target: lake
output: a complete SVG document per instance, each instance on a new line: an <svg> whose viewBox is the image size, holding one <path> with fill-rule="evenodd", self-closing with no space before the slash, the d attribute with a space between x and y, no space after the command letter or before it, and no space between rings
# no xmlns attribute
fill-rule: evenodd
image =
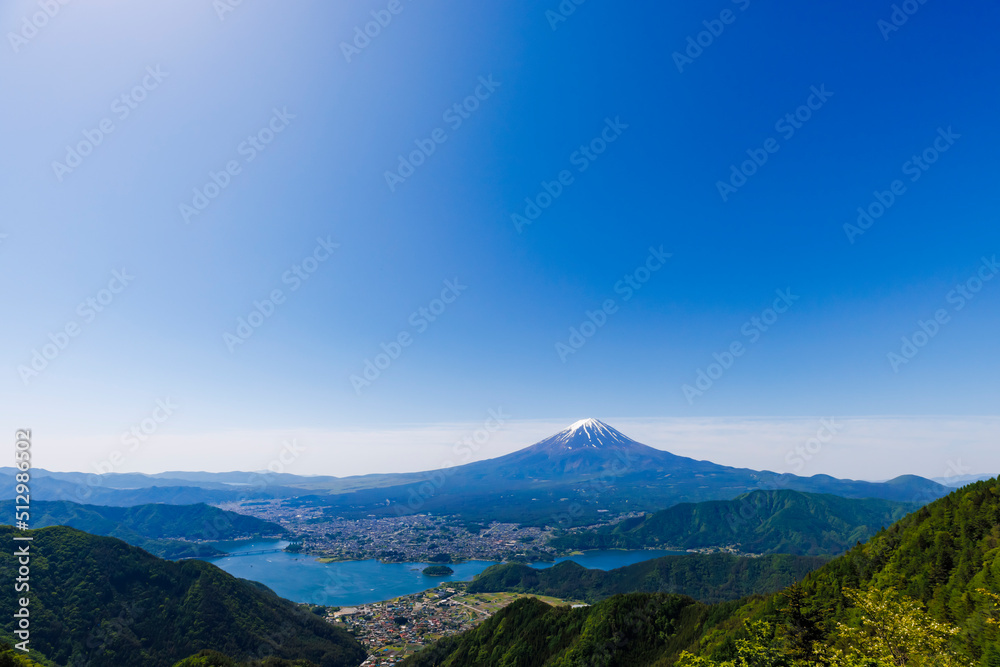
<svg viewBox="0 0 1000 667"><path fill-rule="evenodd" d="M298 602L337 606L352 606L389 599L422 591L448 581L469 581L497 561L471 561L448 565L456 572L448 577L429 577L420 571L431 564L424 563L382 563L374 560L321 563L311 556L274 551L260 554L237 555L244 552L283 549L289 542L268 540L213 543L215 547L234 556L206 559L234 576L261 582L283 597ZM589 551L579 555L561 558L555 561L572 560L585 567L608 570L671 554L684 553L658 550L615 551ZM550 567L555 563L532 563L532 567L543 568Z"/></svg>

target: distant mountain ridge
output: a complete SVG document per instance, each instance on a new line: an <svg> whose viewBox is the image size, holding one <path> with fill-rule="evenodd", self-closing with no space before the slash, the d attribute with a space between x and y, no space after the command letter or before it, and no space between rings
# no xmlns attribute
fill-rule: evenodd
<svg viewBox="0 0 1000 667"><path fill-rule="evenodd" d="M904 475L884 483L837 479L827 475L808 477L730 467L684 457L641 444L597 419L586 419L531 446L500 457L426 473L423 481L332 495L317 494L285 502L324 506L337 515L353 516L420 513L459 514L467 518L565 527L600 522L603 512L658 511L683 502L729 500L750 491L783 489L836 495L851 498L876 498L922 504L949 493L949 488L918 476Z"/></svg>
<svg viewBox="0 0 1000 667"><path fill-rule="evenodd" d="M209 503L278 498L287 503L324 507L334 516L401 515L418 513L457 514L473 520L515 522L536 525L583 525L601 520L602 512L657 511L679 503L731 499L748 491L785 489L858 498L877 498L922 504L946 494L951 489L921 477L906 475L881 483L837 479L824 474L808 477L731 467L679 456L637 442L597 419L585 419L529 447L496 458L420 473L373 475L344 478L238 473L170 473L171 477L105 475L98 478L78 473L36 473L32 493L39 499L76 501L107 505L132 505L157 502L176 504ZM12 497L13 469L0 469L0 497ZM138 481L144 485L118 488Z"/></svg>
<svg viewBox="0 0 1000 667"><path fill-rule="evenodd" d="M115 507L86 505L63 501L33 501L31 508L31 525L36 528L64 525L96 535L116 537L162 558L207 557L222 555L221 551L203 544L192 544L192 540L222 541L257 535L282 535L286 532L280 525L202 504L188 505L151 504L128 507ZM0 501L0 516L14 517L14 501Z"/></svg>
<svg viewBox="0 0 1000 667"><path fill-rule="evenodd" d="M755 491L728 501L710 501L678 504L665 510L594 531L573 533L553 539L550 544L560 549L639 549L648 547L686 549L736 545L745 553L785 553L803 555L836 555L869 538L921 506L917 503L903 503L880 499L851 499L825 494L813 494L796 491L775 491Z"/></svg>
<svg viewBox="0 0 1000 667"><path fill-rule="evenodd" d="M997 474L962 474L947 477L933 478L934 481L951 488L958 488L979 481L983 481L995 478Z"/></svg>

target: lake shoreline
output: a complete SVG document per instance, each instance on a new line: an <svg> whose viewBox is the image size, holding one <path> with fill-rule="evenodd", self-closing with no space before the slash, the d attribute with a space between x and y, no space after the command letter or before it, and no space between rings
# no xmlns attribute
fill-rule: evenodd
<svg viewBox="0 0 1000 667"><path fill-rule="evenodd" d="M491 566L503 563L498 560L470 560L445 564L415 561L384 563L375 559L322 562L311 554L283 551L288 542L283 541L245 541L212 544L228 555L205 559L234 576L259 582L273 590L280 596L297 602L330 606L354 606L391 599L429 589L446 581L455 582L468 582ZM587 553L557 558L552 561L524 563L540 570L569 559L587 568L607 570L678 553L659 550L596 550ZM425 575L422 569L446 564L455 571L446 577Z"/></svg>

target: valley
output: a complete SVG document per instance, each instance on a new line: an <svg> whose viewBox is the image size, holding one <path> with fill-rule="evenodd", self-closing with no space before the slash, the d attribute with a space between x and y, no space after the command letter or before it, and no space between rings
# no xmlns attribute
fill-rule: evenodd
<svg viewBox="0 0 1000 667"><path fill-rule="evenodd" d="M62 552L61 542L81 545L88 582L104 581L101 568L127 562L134 573L110 584L117 601L100 612L114 618L123 603L134 615L103 649L115 657L145 655L137 624L148 634L157 617L146 610L172 608L182 596L188 617L176 638L190 657L177 665L229 665L221 658L195 652L223 648L242 660L248 657L233 640L260 626L255 613L270 618L295 608L310 638L282 650L289 657L311 654L330 664L375 666L425 663L434 656L461 655L468 640L493 642L500 655L512 649L494 636L477 636L498 617L504 623L570 624L564 632L571 648L576 626L606 614L647 614L686 629L661 648L674 658L696 638L689 619L726 625L739 609L833 568L855 544L882 539L888 529L917 516L949 489L920 477L904 476L882 483L746 471L681 457L637 443L600 421L583 419L551 437L504 457L456 467L428 494L433 472L348 480L281 475L277 494L231 492L248 473L168 473L169 477L109 476L101 490L125 505L82 505L64 500L38 500L33 507L35 525L68 525L109 536L99 538L67 528L42 528L36 547ZM205 603L198 581L257 606L251 616ZM42 633L45 658L72 656L83 639L79 630L69 635ZM127 504L126 500L167 490L173 500L211 496L215 504ZM42 495L79 480L62 473L43 473ZM66 559L58 563L57 587L72 586L79 575ZM39 617L44 624L66 604L49 591ZM171 667L183 653L161 646L150 663ZM191 633L205 617L227 632L210 638ZM170 590L144 589L145 570L153 571ZM171 563L122 544L114 537L170 558L202 559ZM392 501L422 492L419 513ZM935 582L954 561L940 555ZM656 644L643 628L635 641ZM100 587L87 586L86 600L100 595ZM45 574L53 579L52 560L46 560ZM320 619L334 634L310 624ZM159 478L183 487L159 487Z"/></svg>
<svg viewBox="0 0 1000 667"><path fill-rule="evenodd" d="M460 516L431 516L422 514L397 517L373 517L353 519L332 516L321 507L304 507L290 506L279 499L265 502L221 504L221 508L258 518L280 526L302 544L301 552L329 561L376 559L385 563L408 562L446 562L468 560L550 560L557 555L556 550L548 544L553 535L553 530L513 523L494 522L487 524L466 521Z"/></svg>

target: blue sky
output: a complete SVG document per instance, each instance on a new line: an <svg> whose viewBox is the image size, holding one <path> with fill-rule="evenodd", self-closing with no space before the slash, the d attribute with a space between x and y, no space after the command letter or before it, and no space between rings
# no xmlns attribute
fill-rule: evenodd
<svg viewBox="0 0 1000 667"><path fill-rule="evenodd" d="M552 28L556 1L473 4L430 0L271 3L188 0L155 4L104 0L63 5L37 31L23 26L42 10L36 2L7 2L0 11L4 141L0 266L4 314L0 390L5 428L34 427L43 464L53 469L88 468L168 397L180 406L156 431L208 445L217 433L339 432L385 434L405 425L478 424L498 405L520 420L572 421L587 416L641 420L837 416L996 416L1000 280L984 282L971 299L957 293L1000 249L996 204L997 6L981 2L957 7L929 0L891 32L892 2L779 7L754 0L639 7L589 0ZM134 455L124 469L253 468L229 445L211 462L161 448ZM318 436L316 472L376 470L394 464ZM997 470L995 422L988 420L964 456L985 473ZM898 180L901 194L865 232L850 239L844 228ZM226 337L277 289L281 301L240 344ZM753 155L768 157L725 201L717 184ZM387 185L386 173L428 141L435 150L401 182ZM558 195L529 226L514 222L546 184ZM79 333L30 372L33 355L75 323ZM67 150L105 134L72 172L62 169ZM183 212L213 180L226 186L195 216ZM368 21L389 17L363 48L344 49ZM678 71L675 55L714 29L711 40ZM937 471L953 444L943 435L940 457L897 465ZM916 333L922 344L905 363L890 361ZM571 336L610 301L591 337ZM784 314L769 313L780 290L795 296ZM580 151L603 135L614 139L600 155ZM389 360L378 355L402 335L410 343ZM907 163L927 149L938 159L924 170ZM796 112L809 117L791 132L776 122ZM626 276L647 280L626 300ZM79 307L89 298L108 301L100 313ZM387 366L361 383L367 361ZM647 266L651 248L671 256ZM729 364L725 352L736 343L744 351ZM649 443L679 450L690 442Z"/></svg>

